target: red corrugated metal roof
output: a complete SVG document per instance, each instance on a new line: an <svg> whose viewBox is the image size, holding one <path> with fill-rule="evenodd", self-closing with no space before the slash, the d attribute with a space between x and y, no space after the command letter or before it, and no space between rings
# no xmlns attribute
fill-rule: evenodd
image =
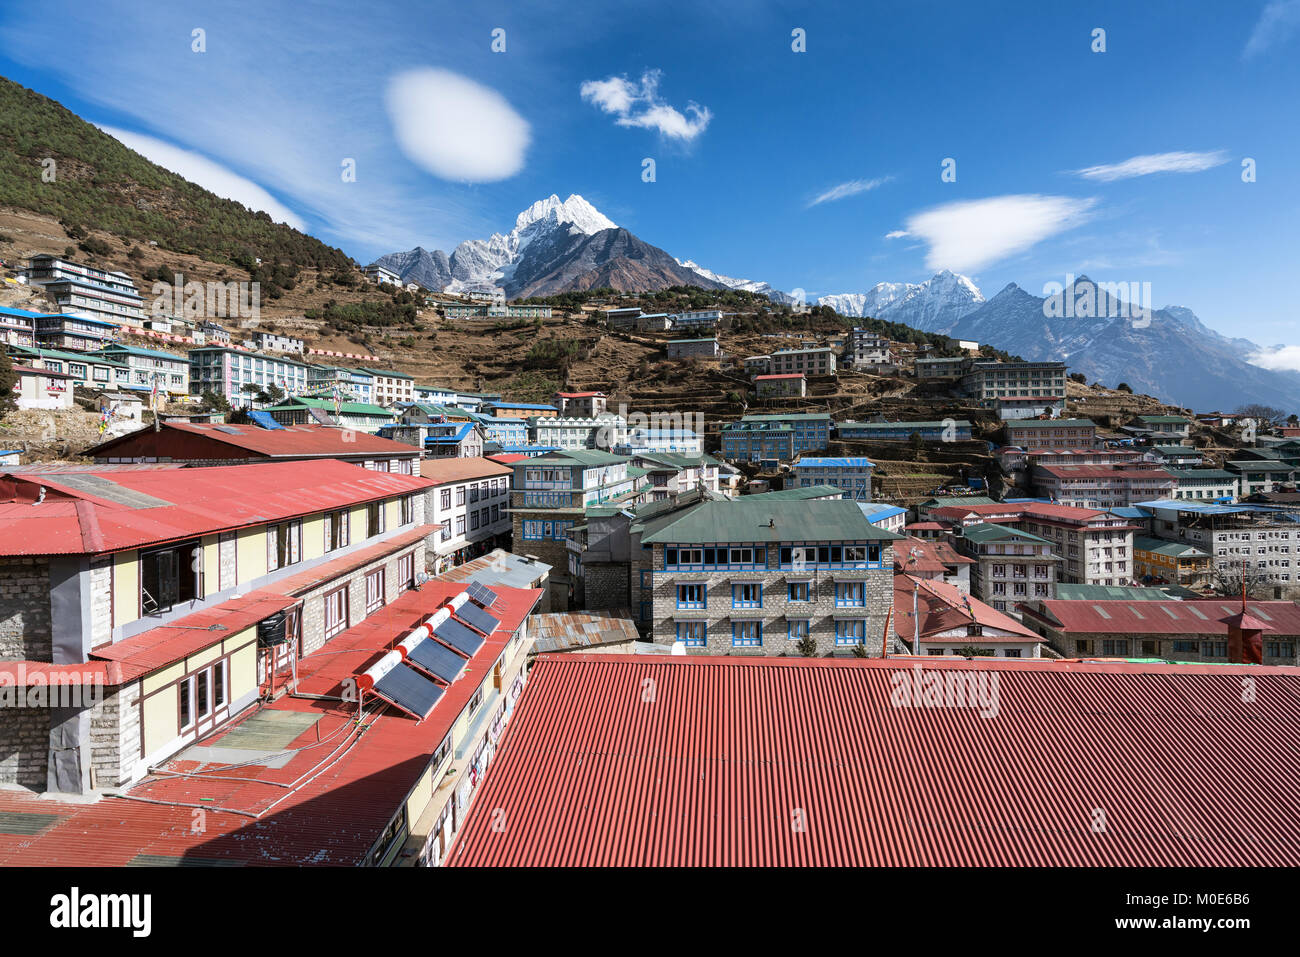
<svg viewBox="0 0 1300 957"><path fill-rule="evenodd" d="M1172 666L1033 660L829 659L540 655L484 784L448 857L451 865L882 866L1097 866L1300 865L1300 781L1294 771L1300 747L1300 668ZM920 675L959 673L998 691L995 717L971 708L926 707L908 693ZM1247 673L1256 681L1253 700L1244 703L1240 679Z"/></svg>
<svg viewBox="0 0 1300 957"><path fill-rule="evenodd" d="M771 374L759 375L755 377L755 381L766 380L791 379L803 379L804 375L800 373L794 373L790 374Z"/></svg>
<svg viewBox="0 0 1300 957"><path fill-rule="evenodd" d="M150 427L108 441L86 451L86 456L125 457L136 455L179 458L188 457L176 441L179 437L193 435L273 459L364 455L417 457L420 451L415 447L359 431L316 424L302 424L271 430L252 425L164 422L157 433Z"/></svg>
<svg viewBox="0 0 1300 957"><path fill-rule="evenodd" d="M510 464L528 458L528 456L518 453L499 453L497 454L490 454L484 457L501 464Z"/></svg>
<svg viewBox="0 0 1300 957"><path fill-rule="evenodd" d="M986 642L1042 642L1041 637L1014 619L964 592L956 586L938 579L920 579L917 594L917 612L920 619L920 635L923 639L941 632L975 624L1007 634L997 635L986 631L980 636L960 639L977 645ZM919 579L909 575L894 574L894 632L903 640L910 643L916 636L912 619L912 593Z"/></svg>
<svg viewBox="0 0 1300 957"><path fill-rule="evenodd" d="M427 489L434 484L420 477L374 471L332 459L307 462L276 462L223 467L66 473L32 476L20 472L6 473L0 481L0 496L11 495L11 500L0 506L0 555L31 555L104 553L286 519ZM39 486L47 490L47 499L39 505L33 504ZM132 499L132 492L148 498Z"/></svg>
<svg viewBox="0 0 1300 957"><path fill-rule="evenodd" d="M355 705L285 696L266 706L269 710L320 714L320 720L289 744L296 751L284 766L200 764L192 760L168 762L167 772L206 772L200 777L151 776L126 793L160 804L109 798L90 805L47 800L26 792L0 790L0 811L37 812L60 818L34 837L0 833L0 865L122 866L142 854L251 865L354 865L362 863L508 642L542 594L540 590L493 587L499 598L492 611L502 622L470 660L461 678L448 687L427 719L419 723L390 707L369 714L358 734ZM356 675L465 586L434 581L403 595L299 663L301 692L339 696L342 678ZM198 808L205 810L203 833L192 832ZM201 743L219 747L229 728Z"/></svg>
<svg viewBox="0 0 1300 957"><path fill-rule="evenodd" d="M1150 634L1227 635L1227 619L1240 612L1240 604L1228 599L1149 601L1108 600L1100 601L1048 599L1040 603L1063 630L1073 633L1106 634ZM1250 613L1274 632L1270 637L1300 636L1300 604L1288 601L1250 601Z"/></svg>
<svg viewBox="0 0 1300 957"><path fill-rule="evenodd" d="M513 469L504 463L487 457L448 457L421 460L420 464L421 476L438 485L449 483L499 477L513 475Z"/></svg>

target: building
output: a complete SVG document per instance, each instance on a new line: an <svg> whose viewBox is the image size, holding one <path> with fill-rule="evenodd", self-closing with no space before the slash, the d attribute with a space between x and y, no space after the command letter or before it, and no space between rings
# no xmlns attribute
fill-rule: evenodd
<svg viewBox="0 0 1300 957"><path fill-rule="evenodd" d="M362 368L355 371L371 376L373 404L384 406L410 404L415 401L414 384L414 377L400 372Z"/></svg>
<svg viewBox="0 0 1300 957"><path fill-rule="evenodd" d="M36 343L36 321L42 314L0 305L0 346L32 348Z"/></svg>
<svg viewBox="0 0 1300 957"><path fill-rule="evenodd" d="M608 399L604 392L594 391L584 391L582 392L556 392L553 397L554 404L558 407L560 415L565 417L586 418L598 416L606 412Z"/></svg>
<svg viewBox="0 0 1300 957"><path fill-rule="evenodd" d="M754 377L754 382L756 394L759 398L780 397L806 397L806 377L801 373L777 374L758 375Z"/></svg>
<svg viewBox="0 0 1300 957"><path fill-rule="evenodd" d="M657 428L636 427L629 429L627 442L623 445L615 447L614 451L620 454L657 453L674 453L691 456L699 456L703 454L703 437L690 429Z"/></svg>
<svg viewBox="0 0 1300 957"><path fill-rule="evenodd" d="M55 315L40 315L35 318L35 334L37 347L83 351L97 350L116 339L119 333L119 325L109 321L74 313Z"/></svg>
<svg viewBox="0 0 1300 957"><path fill-rule="evenodd" d="M1135 578L1147 585L1170 584L1198 591L1204 591L1211 586L1211 553L1192 545L1143 535L1135 535L1133 543Z"/></svg>
<svg viewBox="0 0 1300 957"><path fill-rule="evenodd" d="M671 329L675 331L694 329L704 329L717 327L723 316L721 310L713 309L703 310L685 311L669 315Z"/></svg>
<svg viewBox="0 0 1300 957"><path fill-rule="evenodd" d="M1236 473L1224 469L1194 468L1189 469L1170 468L1166 470L1174 478L1175 484L1171 498L1233 503L1239 496L1239 479Z"/></svg>
<svg viewBox="0 0 1300 957"><path fill-rule="evenodd" d="M559 611L570 607L570 581L567 540L567 530L582 522L586 508L605 503L634 505L645 482L638 471L633 471L628 457L590 449L568 449L514 461L511 487L512 549L518 553L534 557L558 570L552 576L552 603Z"/></svg>
<svg viewBox="0 0 1300 957"><path fill-rule="evenodd" d="M1139 415L1127 425L1126 430L1140 434L1150 439L1153 444L1183 444L1190 440L1190 420L1182 416L1150 415Z"/></svg>
<svg viewBox="0 0 1300 957"><path fill-rule="evenodd" d="M886 422L867 422L843 421L835 423L836 437L840 440L909 441L913 435L918 435L923 441L949 442L970 440L972 436L972 423L967 420L947 419L936 421Z"/></svg>
<svg viewBox="0 0 1300 957"><path fill-rule="evenodd" d="M145 317L142 299L133 280L124 272L103 270L50 254L40 254L30 257L27 275L30 284L41 287L58 304L60 311L102 320L112 324L120 324L141 328Z"/></svg>
<svg viewBox="0 0 1300 957"><path fill-rule="evenodd" d="M483 456L487 433L482 425L474 421L457 421L448 419L443 421L409 422L405 424L387 424L380 427L379 433L384 437L400 443L424 449L427 456L437 459L474 458Z"/></svg>
<svg viewBox="0 0 1300 957"><path fill-rule="evenodd" d="M807 376L836 374L836 355L829 346L779 350L770 354L770 371L774 374L785 374L798 373Z"/></svg>
<svg viewBox="0 0 1300 957"><path fill-rule="evenodd" d="M779 463L792 461L795 457L795 433L791 424L769 421L759 421L747 417L739 421L723 424L720 434L722 454L726 460L755 463L765 468L775 468Z"/></svg>
<svg viewBox="0 0 1300 957"><path fill-rule="evenodd" d="M1030 477L1037 494L1060 504L1087 508L1104 509L1167 497L1175 491L1176 479L1163 468L1131 466L1075 465L1048 466L1035 464L1030 471Z"/></svg>
<svg viewBox="0 0 1300 957"><path fill-rule="evenodd" d="M474 419L483 429L485 443L494 442L503 445L515 445L526 444L528 437L528 427L525 419L508 417L497 417L475 413L471 413Z"/></svg>
<svg viewBox="0 0 1300 957"><path fill-rule="evenodd" d="M652 545L653 639L660 644L682 643L688 654L731 655L784 655L798 653L798 641L812 639L818 655L849 654L856 645L878 654L885 639L885 619L892 604L892 542L898 537L872 525L852 501L820 499L802 500L756 495L733 500L703 501L680 512L641 537L642 546Z"/></svg>
<svg viewBox="0 0 1300 957"><path fill-rule="evenodd" d="M257 349L270 352L283 352L303 355L306 350L305 340L268 331L257 330L252 333L252 341Z"/></svg>
<svg viewBox="0 0 1300 957"><path fill-rule="evenodd" d="M1178 662L1227 663L1242 660L1232 654L1233 626L1237 624L1239 641L1242 607L1240 599L1225 598L1184 601L1049 601L1025 603L1023 622L1045 638L1055 650L1067 657L1089 656L1158 658ZM1249 602L1245 625L1256 624L1262 665L1298 665L1297 643L1300 639L1300 605L1285 601Z"/></svg>
<svg viewBox="0 0 1300 957"><path fill-rule="evenodd" d="M694 357L709 358L717 358L721 353L717 339L711 338L683 339L671 340L666 343L667 358L672 359L681 359Z"/></svg>
<svg viewBox="0 0 1300 957"><path fill-rule="evenodd" d="M336 392L342 400L359 402L365 404L373 404L373 378L369 373L342 367L308 365L308 391L317 397L332 398Z"/></svg>
<svg viewBox="0 0 1300 957"><path fill-rule="evenodd" d="M894 569L896 573L920 579L942 581L965 593L970 594L970 569L975 563L974 559L958 552L946 538L927 539L908 534L894 544Z"/></svg>
<svg viewBox="0 0 1300 957"><path fill-rule="evenodd" d="M890 339L868 329L855 327L850 334L847 345L847 357L855 369L891 367L897 362L890 348Z"/></svg>
<svg viewBox="0 0 1300 957"><path fill-rule="evenodd" d="M446 318L492 318L515 319L550 319L552 315L552 307L548 305L532 304L510 304L481 301L467 304L459 303L445 303L440 305Z"/></svg>
<svg viewBox="0 0 1300 957"><path fill-rule="evenodd" d="M277 461L339 460L377 471L410 475L418 473L419 450L372 435L314 423L269 429L264 426L165 422L156 430L151 427L113 438L81 453L101 465L129 463L174 463L194 466L247 464Z"/></svg>
<svg viewBox="0 0 1300 957"><path fill-rule="evenodd" d="M1242 701L1242 679L1257 681L1279 728L1300 722L1293 672L1280 669L1115 662L1019 661L1005 658L763 661L750 659L568 654L537 656L507 741L446 863L466 867L894 867L1069 866L1081 868L1293 865L1300 856L1300 838L1287 814L1241 814L1269 794L1280 808L1300 802L1300 786L1274 740L1258 733L1260 704ZM1178 807L1178 825L1156 826L1150 808ZM653 704L629 703L629 689L651 689ZM1002 755L1031 755L1010 773ZM1152 687L1167 689L1167 696L1152 700Z"/></svg>
<svg viewBox="0 0 1300 957"><path fill-rule="evenodd" d="M988 360L967 359L959 386L963 394L973 398L983 407L995 410L1001 419L1033 418L1044 413L1055 415L1063 411L1066 392L1066 365L1062 362L1004 362Z"/></svg>
<svg viewBox="0 0 1300 957"><path fill-rule="evenodd" d="M197 397L209 392L223 397L232 407L252 407L258 392L275 386L290 397L309 391L309 365L285 357L253 353L223 346L206 346L189 350L189 393Z"/></svg>
<svg viewBox="0 0 1300 957"><path fill-rule="evenodd" d="M997 611L1013 612L1017 603L1031 598L1052 598L1058 575L1058 557L1055 553L1053 543L1039 536L1006 525L980 523L964 528L956 543L961 552L974 561L969 574L971 594L988 603Z"/></svg>
<svg viewBox="0 0 1300 957"><path fill-rule="evenodd" d="M721 436L723 454L727 459L747 461L765 461L772 457L766 454L769 434L785 429L789 431L789 453L778 456L778 461L789 461L798 453L823 451L830 442L831 420L828 413L747 414L738 421L724 425Z"/></svg>
<svg viewBox="0 0 1300 957"><path fill-rule="evenodd" d="M1234 457L1224 463L1224 469L1237 476L1239 496L1244 499L1256 495L1294 489L1300 481L1300 466L1294 462L1267 455L1263 450L1243 449L1237 451Z"/></svg>
<svg viewBox="0 0 1300 957"><path fill-rule="evenodd" d="M595 449L610 450L627 444L629 438L626 421L622 416L606 412L590 417L566 416L548 416L527 419L531 443L538 445L559 447L566 450Z"/></svg>
<svg viewBox="0 0 1300 957"><path fill-rule="evenodd" d="M1198 467L1204 464L1204 457L1200 451L1189 445L1153 445L1146 449L1146 454L1148 458L1164 466Z"/></svg>
<svg viewBox="0 0 1300 957"><path fill-rule="evenodd" d="M231 333L222 325L212 320L205 319L197 322L195 329L195 342L202 344L210 343L220 345L230 345L232 341Z"/></svg>
<svg viewBox="0 0 1300 957"><path fill-rule="evenodd" d="M66 373L72 377L74 386L96 390L113 389L132 389L148 392L152 386L133 385L131 370L125 363L103 357L94 353L68 352L58 350L11 345L7 348L11 356L34 368Z"/></svg>
<svg viewBox="0 0 1300 957"><path fill-rule="evenodd" d="M622 307L602 310L602 314L606 323L610 328L627 330L635 328L636 321L642 314L640 307Z"/></svg>
<svg viewBox="0 0 1300 957"><path fill-rule="evenodd" d="M403 285L399 274L387 268L376 263L372 263L361 270L367 279L376 284L386 284L399 286Z"/></svg>
<svg viewBox="0 0 1300 957"><path fill-rule="evenodd" d="M279 405L263 409L273 420L284 426L304 425L312 423L338 427L343 429L375 434L384 426L394 423L395 414L378 406L355 402L338 402L296 396L292 396Z"/></svg>
<svg viewBox="0 0 1300 957"><path fill-rule="evenodd" d="M885 503L857 502L858 506L871 524L897 534L902 534L907 520L907 508L891 505Z"/></svg>
<svg viewBox="0 0 1300 957"><path fill-rule="evenodd" d="M130 369L131 387L152 389L156 383L159 393L165 393L174 397L191 395L190 384L191 360L189 356L115 343L104 345L97 355L126 365Z"/></svg>
<svg viewBox="0 0 1300 957"><path fill-rule="evenodd" d="M719 462L712 457L700 454L646 451L629 453L632 467L645 470L645 498L649 501L658 501L688 490L702 487L714 492L720 491Z"/></svg>
<svg viewBox="0 0 1300 957"><path fill-rule="evenodd" d="M871 475L874 464L866 457L818 457L802 456L794 464L791 472L793 484L795 488L828 485L841 489L844 498L867 503L872 499Z"/></svg>
<svg viewBox="0 0 1300 957"><path fill-rule="evenodd" d="M965 373L971 360L967 357L931 357L918 355L914 361L915 374L918 380L960 380Z"/></svg>
<svg viewBox="0 0 1300 957"><path fill-rule="evenodd" d="M484 412L498 418L512 418L520 420L535 418L558 417L560 413L555 406L546 404L511 402L498 400L490 402L483 402L482 407Z"/></svg>
<svg viewBox="0 0 1300 957"><path fill-rule="evenodd" d="M1022 419L1009 421L1002 427L1007 445L1026 450L1049 449L1084 449L1097 445L1097 426L1089 419Z"/></svg>
<svg viewBox="0 0 1300 957"><path fill-rule="evenodd" d="M509 511L509 484L513 471L511 467L480 457L426 459L420 464L422 477L434 484L426 494L425 514L427 523L434 527L427 540L426 560L430 571L437 575L496 549L508 547L511 522Z"/></svg>
<svg viewBox="0 0 1300 957"><path fill-rule="evenodd" d="M18 377L15 387L15 400L18 409L62 410L74 408L75 381L71 375L46 369L14 364L12 368Z"/></svg>
<svg viewBox="0 0 1300 957"><path fill-rule="evenodd" d="M1009 658L1040 658L1042 638L1009 615L973 598L956 586L936 579L897 573L894 577L894 629L896 640L913 654L929 657L978 654L985 656Z"/></svg>
<svg viewBox="0 0 1300 957"><path fill-rule="evenodd" d="M98 692L72 708L5 709L3 781L43 790L78 792L129 785L188 745L233 721L263 695L275 672L362 620L411 585L423 559L423 479L371 472L329 460L207 468L125 467L7 474L0 483L9 505L0 510L0 612L0 660L33 673L64 673Z"/></svg>
<svg viewBox="0 0 1300 957"><path fill-rule="evenodd" d="M747 356L743 361L744 370L746 374L752 377L769 374L771 370L771 359L770 355Z"/></svg>

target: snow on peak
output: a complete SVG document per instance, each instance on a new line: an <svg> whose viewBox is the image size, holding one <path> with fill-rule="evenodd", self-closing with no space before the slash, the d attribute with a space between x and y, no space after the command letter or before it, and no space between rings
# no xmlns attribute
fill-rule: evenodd
<svg viewBox="0 0 1300 957"><path fill-rule="evenodd" d="M539 200L517 215L514 231L516 235L535 223L546 220L556 224L570 224L582 232L589 235L606 229L617 228L615 223L601 213L580 195L574 193L562 202L555 193L545 199Z"/></svg>

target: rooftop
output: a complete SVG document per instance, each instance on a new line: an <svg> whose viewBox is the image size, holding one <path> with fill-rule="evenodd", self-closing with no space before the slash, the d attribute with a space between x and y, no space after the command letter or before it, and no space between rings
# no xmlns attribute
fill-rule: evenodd
<svg viewBox="0 0 1300 957"><path fill-rule="evenodd" d="M339 456L377 455L417 457L420 452L414 447L365 433L317 424L302 424L269 429L254 425L235 425L171 421L162 423L158 433L150 426L115 438L86 450L83 454L90 457L128 457L138 454L179 459L205 457L200 454L186 456L185 436L197 436L271 459L306 458L327 458Z"/></svg>
<svg viewBox="0 0 1300 957"><path fill-rule="evenodd" d="M774 500L771 494L744 496L735 500L702 502L681 512L675 520L642 537L642 544L661 543L676 544L876 541L890 541L900 537L871 524L854 502L841 499L798 500L794 499Z"/></svg>
<svg viewBox="0 0 1300 957"><path fill-rule="evenodd" d="M464 457L429 458L420 461L421 476L436 485L513 475L513 470L509 465L484 457Z"/></svg>

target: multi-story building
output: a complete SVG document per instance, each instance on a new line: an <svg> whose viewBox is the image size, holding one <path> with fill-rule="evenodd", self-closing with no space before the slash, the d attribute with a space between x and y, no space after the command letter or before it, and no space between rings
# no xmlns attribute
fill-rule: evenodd
<svg viewBox="0 0 1300 957"><path fill-rule="evenodd" d="M1168 497L1176 488L1176 479L1165 469L1132 465L1112 466L1063 465L1057 466L1033 465L1030 478L1038 494L1060 504L1086 508L1105 509Z"/></svg>
<svg viewBox="0 0 1300 957"><path fill-rule="evenodd" d="M35 368L70 374L74 386L99 390L108 389L131 389L135 391L149 391L150 386L132 386L131 370L126 364L91 353L70 352L48 349L37 349L21 346L12 345L8 347L11 356Z"/></svg>
<svg viewBox="0 0 1300 957"><path fill-rule="evenodd" d="M818 655L850 654L857 645L878 656L886 639L885 622L893 603L892 543L899 537L870 524L854 502L824 499L800 500L754 495L726 501L704 501L677 513L641 536L641 544L652 548L653 639L662 644L681 642L688 654L737 655L798 655L801 640L812 639Z"/></svg>
<svg viewBox="0 0 1300 957"><path fill-rule="evenodd" d="M339 460L375 471L412 475L418 472L420 450L379 437L315 423L268 429L258 425L237 425L165 421L156 428L146 428L110 439L81 453L102 465L134 463L174 463L195 466L237 465L279 461Z"/></svg>
<svg viewBox="0 0 1300 957"><path fill-rule="evenodd" d="M1211 558L1210 553L1193 545L1142 535L1134 535L1133 545L1135 578L1147 585L1171 584L1197 591L1205 590L1211 586Z"/></svg>
<svg viewBox="0 0 1300 957"><path fill-rule="evenodd" d="M1058 560L1053 543L1041 537L1006 525L980 523L965 527L956 541L959 550L974 561L970 571L970 592L976 597L990 604L998 611L1014 613L1016 603L1031 598L1054 598L1057 576Z"/></svg>
<svg viewBox="0 0 1300 957"><path fill-rule="evenodd" d="M918 380L959 380L966 372L971 360L967 357L938 357L918 356L914 361L915 373Z"/></svg>
<svg viewBox="0 0 1300 957"><path fill-rule="evenodd" d="M550 416L527 419L530 439L533 444L558 447L566 450L595 449L610 450L626 444L628 440L627 420L619 415L606 412L590 417L566 416Z"/></svg>
<svg viewBox="0 0 1300 957"><path fill-rule="evenodd" d="M415 399L414 386L414 377L397 371L362 368L355 371L371 376L372 386L372 402L377 405L386 406L414 403Z"/></svg>
<svg viewBox="0 0 1300 957"><path fill-rule="evenodd" d="M806 393L806 377L801 373L791 373L787 374L774 374L758 375L754 377L754 382L756 395L761 398L774 397L804 397Z"/></svg>
<svg viewBox="0 0 1300 957"><path fill-rule="evenodd" d="M39 254L30 257L27 274L30 284L42 287L58 304L61 312L78 314L136 328L142 327L144 318L143 301L133 280L124 272L103 270L49 254Z"/></svg>
<svg viewBox="0 0 1300 957"><path fill-rule="evenodd" d="M119 332L119 324L83 314L69 313L52 315L40 315L35 318L35 340L37 347L44 347L82 351L97 350L116 339Z"/></svg>
<svg viewBox="0 0 1300 957"><path fill-rule="evenodd" d="M723 456L731 460L752 461L789 461L800 453L823 451L830 442L831 420L828 413L748 414L737 421L724 425L721 434ZM779 454L768 455L769 446ZM782 439L782 432L788 432L788 439Z"/></svg>
<svg viewBox="0 0 1300 957"><path fill-rule="evenodd" d="M908 649L911 654L932 657L970 654L972 650L984 656L1010 658L1040 658L1041 637L1004 612L988 605L955 586L941 580L897 573L894 578L894 630L897 641Z"/></svg>
<svg viewBox="0 0 1300 957"><path fill-rule="evenodd" d="M1183 444L1190 440L1190 420L1184 416L1140 415L1129 423L1126 428L1150 438L1153 444Z"/></svg>
<svg viewBox="0 0 1300 957"><path fill-rule="evenodd" d="M847 356L854 368L859 369L894 365L896 360L890 348L890 339L868 329L855 327L850 334L847 344Z"/></svg>
<svg viewBox="0 0 1300 957"><path fill-rule="evenodd" d="M681 339L671 340L666 343L666 350L668 359L679 359L695 357L706 358L716 358L722 354L716 337L709 338Z"/></svg>
<svg viewBox="0 0 1300 957"><path fill-rule="evenodd" d="M1023 419L1007 421L1003 428L1006 444L1026 450L1049 449L1084 449L1097 445L1097 426L1089 419Z"/></svg>
<svg viewBox="0 0 1300 957"><path fill-rule="evenodd" d="M571 585L566 541L568 529L582 522L586 508L604 503L635 505L645 483L636 471L630 471L630 458L603 451L588 449L567 449L513 462L510 505L514 552L535 557L556 569L551 578L553 605L561 610L569 607Z"/></svg>
<svg viewBox="0 0 1300 957"><path fill-rule="evenodd" d="M34 347L36 343L36 320L44 314L0 306L0 345L11 347Z"/></svg>
<svg viewBox="0 0 1300 957"><path fill-rule="evenodd" d="M100 356L127 365L130 371L130 385L137 388L152 389L156 383L159 392L175 396L187 396L191 394L190 386L191 358L186 355L177 355L162 351L112 343L102 347L98 352Z"/></svg>
<svg viewBox="0 0 1300 957"><path fill-rule="evenodd" d="M1168 472L1174 478L1175 484L1171 497L1175 499L1186 499L1229 503L1238 499L1239 485L1239 474L1224 469L1194 468L1190 469L1168 468Z"/></svg>
<svg viewBox="0 0 1300 957"><path fill-rule="evenodd" d="M511 522L509 511L509 484L513 471L511 467L482 457L425 459L420 465L422 477L434 483L426 494L425 521L435 529L428 535L426 558L430 572L438 574L508 544Z"/></svg>
<svg viewBox="0 0 1300 957"><path fill-rule="evenodd" d="M987 408L994 409L1002 419L1031 418L1045 412L1055 414L1064 408L1066 392L1066 365L1062 362L1005 362L969 359L961 380L961 391Z"/></svg>
<svg viewBox="0 0 1300 957"><path fill-rule="evenodd" d="M9 503L0 522L0 655L6 671L64 680L77 695L60 707L5 708L0 716L0 781L41 790L78 792L129 785L185 747L229 725L285 679L294 659L313 652L411 587L423 562L425 481L417 477L369 472L347 463L326 460L207 468L88 468L3 476L0 490Z"/></svg>
<svg viewBox="0 0 1300 957"><path fill-rule="evenodd" d="M548 319L552 317L552 307L548 305L532 304L500 304L489 302L476 302L468 304L458 303L447 303L440 305L446 318L493 318L516 319Z"/></svg>
<svg viewBox="0 0 1300 957"><path fill-rule="evenodd" d="M196 397L208 391L221 396L234 407L250 407L254 402L257 391L275 386L289 396L295 396L308 391L310 367L304 363L287 357L258 354L221 346L205 346L189 351L189 392Z"/></svg>
<svg viewBox="0 0 1300 957"><path fill-rule="evenodd" d="M305 353L306 347L305 340L268 331L257 330L252 333L252 339L257 349L272 352L283 352L301 355Z"/></svg>
<svg viewBox="0 0 1300 957"><path fill-rule="evenodd" d="M232 341L231 333L221 324L209 319L197 321L195 328L195 341L200 344L230 345Z"/></svg>
<svg viewBox="0 0 1300 957"><path fill-rule="evenodd" d="M1199 467L1204 464L1204 455L1191 445L1153 445L1145 449L1147 458L1163 466L1190 467Z"/></svg>
<svg viewBox="0 0 1300 957"><path fill-rule="evenodd" d="M1300 482L1300 466L1291 461L1268 456L1261 450L1243 449L1235 453L1236 457L1224 462L1224 469L1234 474L1237 478L1240 497L1244 499L1257 494L1279 491L1286 487L1296 487Z"/></svg>
<svg viewBox="0 0 1300 957"><path fill-rule="evenodd" d="M1184 601L1131 601L1127 600L1026 602L1022 610L1024 623L1045 638L1056 651L1067 657L1087 656L1161 658L1169 661L1225 663L1241 659L1231 656L1234 624L1239 637L1243 610L1248 618L1244 625L1256 625L1263 665L1296 665L1300 628L1300 605L1287 601L1250 602L1244 610L1239 599L1209 599Z"/></svg>
<svg viewBox="0 0 1300 957"><path fill-rule="evenodd" d="M314 423L373 434L379 432L383 426L392 424L396 417L389 410L373 405L354 402L337 402L327 400L293 396L282 403L263 410L282 426L294 426Z"/></svg>
<svg viewBox="0 0 1300 957"><path fill-rule="evenodd" d="M901 540L894 543L894 569L895 573L927 580L940 580L969 595L971 589L970 572L975 560L957 550L947 538L926 539L906 534Z"/></svg>
<svg viewBox="0 0 1300 957"><path fill-rule="evenodd" d="M506 417L497 417L474 413L474 419L483 429L485 442L493 442L503 445L518 445L526 443L528 438L528 429L526 420L520 418Z"/></svg>
<svg viewBox="0 0 1300 957"><path fill-rule="evenodd" d="M794 464L791 471L792 488L828 485L841 489L845 499L866 502L871 500L872 494L871 474L875 464L865 457L818 457L802 456Z"/></svg>
<svg viewBox="0 0 1300 957"><path fill-rule="evenodd" d="M370 264L362 269L364 276L374 283L401 286L402 282L399 274L383 266L376 264Z"/></svg>
<svg viewBox="0 0 1300 957"><path fill-rule="evenodd" d="M308 365L308 391L319 397L332 397L336 390L342 400L359 402L365 404L373 404L373 377L367 373L342 367Z"/></svg>
<svg viewBox="0 0 1300 957"><path fill-rule="evenodd" d="M841 421L836 423L836 437L841 440L909 441L913 435L918 435L924 441L946 442L970 440L972 436L972 423L967 420L946 419L935 421L874 422Z"/></svg>
<svg viewBox="0 0 1300 957"><path fill-rule="evenodd" d="M758 355L747 357L743 360L744 369L747 375L754 377L770 374L771 368L771 359L770 355Z"/></svg>
<svg viewBox="0 0 1300 957"><path fill-rule="evenodd" d="M558 407L560 415L565 417L588 418L606 413L608 398L603 392L595 391L582 391L580 392L556 392L553 397L554 404Z"/></svg>
<svg viewBox="0 0 1300 957"><path fill-rule="evenodd" d="M719 492L719 462L707 455L648 451L629 453L632 467L645 470L644 498L649 501L658 501L694 488L704 487L713 492Z"/></svg>
<svg viewBox="0 0 1300 957"><path fill-rule="evenodd" d="M608 327L616 329L634 329L636 321L642 314L641 307L622 307L602 310L602 314Z"/></svg>
<svg viewBox="0 0 1300 957"><path fill-rule="evenodd" d="M15 363L12 368L18 378L14 388L14 397L17 409L61 410L74 408L74 380L69 374Z"/></svg>
<svg viewBox="0 0 1300 957"><path fill-rule="evenodd" d="M674 453L691 456L699 456L703 454L703 438L693 430L688 429L634 427L629 430L626 444L612 449L619 454L658 453Z"/></svg>
<svg viewBox="0 0 1300 957"><path fill-rule="evenodd" d="M532 418L558 417L560 413L555 406L547 404L513 402L500 400L482 403L483 411L498 418L513 418L521 421Z"/></svg>
<svg viewBox="0 0 1300 957"><path fill-rule="evenodd" d="M720 310L712 309L707 310L685 311L669 315L670 328L676 330L715 328L724 316Z"/></svg>
<svg viewBox="0 0 1300 957"><path fill-rule="evenodd" d="M775 374L799 373L807 376L836 374L836 355L829 346L779 350L770 354L770 371Z"/></svg>

